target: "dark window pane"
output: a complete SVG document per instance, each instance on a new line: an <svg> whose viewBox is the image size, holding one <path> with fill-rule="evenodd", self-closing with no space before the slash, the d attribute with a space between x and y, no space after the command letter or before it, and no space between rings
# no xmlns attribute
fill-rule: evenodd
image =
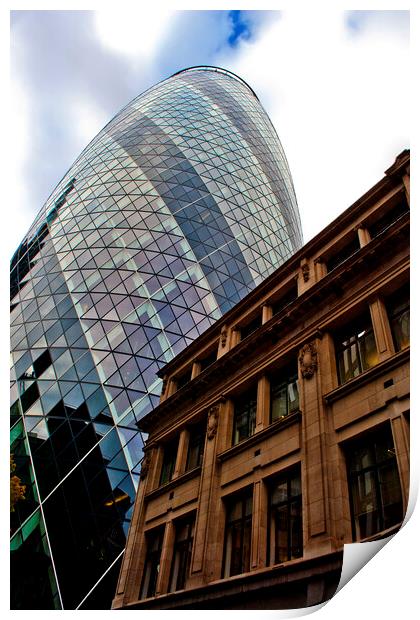
<svg viewBox="0 0 420 620"><path fill-rule="evenodd" d="M276 480L270 491L269 539L269 565L283 562L302 556L303 549L302 534L302 507L300 473L295 469L284 474Z"/></svg>
<svg viewBox="0 0 420 620"><path fill-rule="evenodd" d="M340 383L344 383L360 374L378 363L378 357L375 340L371 323L370 318L366 315L337 335L335 339L338 370Z"/></svg>
<svg viewBox="0 0 420 620"><path fill-rule="evenodd" d="M410 310L409 285L407 284L396 292L387 302L387 308L394 342L395 350L398 351L405 349L410 345Z"/></svg>
<svg viewBox="0 0 420 620"><path fill-rule="evenodd" d="M164 453L161 473L160 480L160 485L164 484L168 482L172 479L173 471L174 471L177 454L178 444L178 438L170 443L169 443L164 446Z"/></svg>
<svg viewBox="0 0 420 620"><path fill-rule="evenodd" d="M261 325L261 317L259 314L256 318L251 321L246 325L240 328L241 338L241 340L243 340L257 330Z"/></svg>
<svg viewBox="0 0 420 620"><path fill-rule="evenodd" d="M224 560L224 576L226 577L250 571L251 534L252 520L252 489L240 495L229 499L227 503L227 513L225 539Z"/></svg>
<svg viewBox="0 0 420 620"><path fill-rule="evenodd" d="M176 378L176 384L177 390L178 390L185 386L191 379L191 369L188 369L187 371L177 377Z"/></svg>
<svg viewBox="0 0 420 620"><path fill-rule="evenodd" d="M295 285L291 290L283 295L272 303L272 310L273 316L280 312L297 298L297 286Z"/></svg>
<svg viewBox="0 0 420 620"><path fill-rule="evenodd" d="M374 238L389 227L410 210L407 203L405 200L401 200L398 204L389 211L379 219L371 224L369 227L369 232L372 239Z"/></svg>
<svg viewBox="0 0 420 620"><path fill-rule="evenodd" d="M204 358L200 360L200 369L201 373L204 370L214 362L216 361L217 357L217 349L215 349Z"/></svg>
<svg viewBox="0 0 420 620"><path fill-rule="evenodd" d="M234 403L234 413L233 444L235 445L240 442L249 437L254 433L255 429L256 417L257 390L256 387L245 393L236 399Z"/></svg>
<svg viewBox="0 0 420 620"><path fill-rule="evenodd" d="M156 592L157 581L159 573L164 529L160 528L158 529L146 534L147 546L146 558L143 573L142 583L140 591L140 598L142 599L154 596Z"/></svg>
<svg viewBox="0 0 420 620"><path fill-rule="evenodd" d="M399 476L391 432L389 427L385 427L376 433L370 433L366 437L350 442L346 448L346 453L354 539L359 540L372 536L402 521L403 516L402 499Z"/></svg>
<svg viewBox="0 0 420 620"><path fill-rule="evenodd" d="M26 412L31 406L40 396L37 383L34 382L22 393L20 398L23 412Z"/></svg>
<svg viewBox="0 0 420 620"><path fill-rule="evenodd" d="M356 235L352 240L347 243L346 245L325 261L326 266L328 272L330 272L344 262L348 258L360 249L360 244Z"/></svg>
<svg viewBox="0 0 420 620"><path fill-rule="evenodd" d="M297 377L297 373L290 368L280 369L270 380L271 388L271 422L283 418L299 409L299 397Z"/></svg>
<svg viewBox="0 0 420 620"><path fill-rule="evenodd" d="M191 560L195 519L195 514L185 519L178 521L175 525L176 530L175 535L174 550L171 570L170 591L181 590L185 588L186 582L189 575Z"/></svg>
<svg viewBox="0 0 420 620"><path fill-rule="evenodd" d="M205 438L206 426L203 424L190 428L190 433L188 445L188 450L186 468L186 472L196 467L201 466L202 462L203 455L205 442Z"/></svg>

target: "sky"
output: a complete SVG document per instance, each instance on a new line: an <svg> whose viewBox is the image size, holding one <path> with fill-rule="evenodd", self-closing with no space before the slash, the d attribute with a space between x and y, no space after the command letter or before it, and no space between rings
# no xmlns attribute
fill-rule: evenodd
<svg viewBox="0 0 420 620"><path fill-rule="evenodd" d="M12 126L10 196L14 219L5 241L9 257L13 254L48 196L86 145L111 118L130 100L154 84L184 67L202 64L218 65L233 71L246 80L257 94L277 130L291 168L306 242L335 218L381 178L398 153L409 146L409 118L406 98L395 84L403 85L409 82L409 11L343 11L332 7L301 10L264 11L256 10L170 11L160 6L156 9L116 11L42 10L16 10L11 12L10 32L11 122Z"/></svg>

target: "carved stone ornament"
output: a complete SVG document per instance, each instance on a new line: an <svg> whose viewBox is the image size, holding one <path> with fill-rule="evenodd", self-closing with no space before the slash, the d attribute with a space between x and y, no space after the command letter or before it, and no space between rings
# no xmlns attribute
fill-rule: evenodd
<svg viewBox="0 0 420 620"><path fill-rule="evenodd" d="M308 343L303 346L300 352L299 357L299 361L300 369L302 377L307 379L313 376L317 368L317 352L314 343Z"/></svg>
<svg viewBox="0 0 420 620"><path fill-rule="evenodd" d="M216 435L218 424L219 410L219 406L215 405L210 408L208 412L207 433L207 437L210 441Z"/></svg>
<svg viewBox="0 0 420 620"><path fill-rule="evenodd" d="M308 281L310 276L309 271L310 273L310 268L308 263L306 263L302 265L301 269L303 277L304 282L306 282Z"/></svg>
<svg viewBox="0 0 420 620"><path fill-rule="evenodd" d="M221 345L223 348L226 344L227 338L227 329L226 325L224 325L221 330Z"/></svg>
<svg viewBox="0 0 420 620"><path fill-rule="evenodd" d="M146 452L142 461L141 469L140 474L140 479L143 480L146 478L150 468L151 462L151 456L150 452Z"/></svg>

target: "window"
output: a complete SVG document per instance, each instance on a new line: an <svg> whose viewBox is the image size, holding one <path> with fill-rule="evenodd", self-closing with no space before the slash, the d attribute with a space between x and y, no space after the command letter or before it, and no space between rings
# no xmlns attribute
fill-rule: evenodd
<svg viewBox="0 0 420 620"><path fill-rule="evenodd" d="M195 520L195 514L183 519L175 522L175 537L174 548L171 571L170 587L169 591L171 592L184 589L189 575L191 560Z"/></svg>
<svg viewBox="0 0 420 620"><path fill-rule="evenodd" d="M285 562L302 556L302 503L300 471L295 469L286 473L271 486L270 493L269 534L269 565Z"/></svg>
<svg viewBox="0 0 420 620"><path fill-rule="evenodd" d="M250 565L251 535L252 515L252 489L249 489L244 493L228 500L226 507L227 511L226 516L226 525L223 576L227 577L250 571Z"/></svg>
<svg viewBox="0 0 420 620"><path fill-rule="evenodd" d="M236 398L234 404L233 444L235 445L249 437L255 432L256 418L257 390L255 385L255 387Z"/></svg>
<svg viewBox="0 0 420 620"><path fill-rule="evenodd" d="M336 349L339 379L341 384L355 377L375 365L378 361L378 357L373 330L369 317L365 316L358 321L341 332L336 338Z"/></svg>
<svg viewBox="0 0 420 620"><path fill-rule="evenodd" d="M175 466L177 456L178 442L178 437L176 439L164 445L164 453L162 466L160 479L159 484L162 485L170 481L172 478Z"/></svg>
<svg viewBox="0 0 420 620"><path fill-rule="evenodd" d="M402 496L393 440L390 428L386 426L379 431L349 443L346 447L346 455L352 520L353 536L354 540L364 539L389 528L401 522L403 518Z"/></svg>
<svg viewBox="0 0 420 620"><path fill-rule="evenodd" d="M383 215L369 226L369 232L372 239L377 236L388 228L399 219L406 213L410 211L407 203L405 199L403 199Z"/></svg>
<svg viewBox="0 0 420 620"><path fill-rule="evenodd" d="M409 288L408 284L396 292L388 301L387 306L392 333L394 342L395 350L398 351L405 349L410 345L410 311Z"/></svg>
<svg viewBox="0 0 420 620"><path fill-rule="evenodd" d="M291 290L286 293L281 297L272 303L272 312L273 316L280 312L297 298L297 286L295 285Z"/></svg>
<svg viewBox="0 0 420 620"><path fill-rule="evenodd" d="M357 235L355 237L329 258L326 259L325 262L328 272L330 272L341 264L360 249L360 245Z"/></svg>
<svg viewBox="0 0 420 620"><path fill-rule="evenodd" d="M185 472L197 467L201 466L203 457L205 440L205 433L206 429L205 424L201 424L195 426L190 429L190 433L189 437L187 459L186 467Z"/></svg>
<svg viewBox="0 0 420 620"><path fill-rule="evenodd" d="M297 371L290 368L286 368L279 371L271 379L271 389L270 410L271 422L284 418L290 414L299 410L299 398L297 376Z"/></svg>
<svg viewBox="0 0 420 620"><path fill-rule="evenodd" d="M207 356L206 357L199 360L200 364L200 372L204 371L206 368L216 361L217 357L217 349L216 347L213 351L209 352Z"/></svg>
<svg viewBox="0 0 420 620"><path fill-rule="evenodd" d="M241 340L243 340L257 330L261 325L261 316L259 315L251 321L246 325L245 325L240 328Z"/></svg>
<svg viewBox="0 0 420 620"><path fill-rule="evenodd" d="M146 556L140 593L140 598L143 599L155 596L157 582L160 566L164 528L160 528L146 533L146 543L147 547Z"/></svg>
<svg viewBox="0 0 420 620"><path fill-rule="evenodd" d="M178 390L185 386L191 379L191 368L189 368L182 374L175 378L176 385L176 389Z"/></svg>

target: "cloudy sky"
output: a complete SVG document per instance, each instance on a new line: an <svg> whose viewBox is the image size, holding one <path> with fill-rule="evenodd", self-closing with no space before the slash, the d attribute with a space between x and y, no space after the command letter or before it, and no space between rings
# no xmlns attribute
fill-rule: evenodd
<svg viewBox="0 0 420 620"><path fill-rule="evenodd" d="M254 11L186 11L146 10L110 12L76 11L11 11L11 69L13 141L12 148L13 175L10 195L14 216L13 228L8 233L6 243L10 257L48 196L83 148L122 106L145 89L184 67L202 64L223 66L244 78L256 92L275 125L288 157L301 213L305 242L311 238L381 178L398 153L409 145L407 102L403 85L409 83L409 13L405 11L344 11L318 8L314 10Z"/></svg>

